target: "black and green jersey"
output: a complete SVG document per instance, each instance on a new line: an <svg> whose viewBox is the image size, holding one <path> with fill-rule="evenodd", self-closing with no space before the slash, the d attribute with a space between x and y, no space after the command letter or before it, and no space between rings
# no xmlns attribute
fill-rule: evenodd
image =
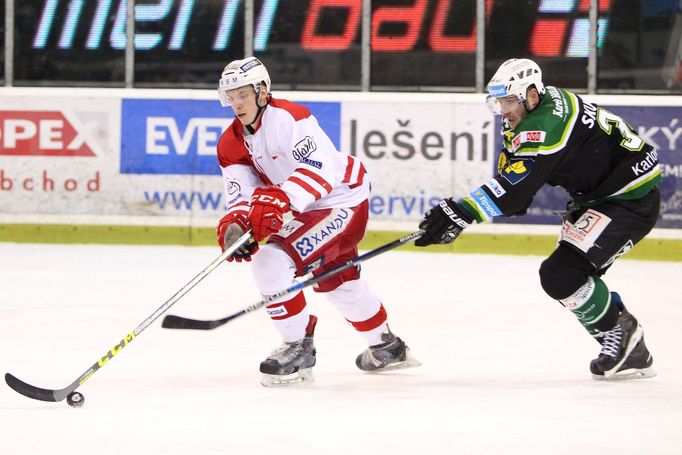
<svg viewBox="0 0 682 455"><path fill-rule="evenodd" d="M545 184L564 188L575 202L584 207L590 207L609 199L637 199L647 194L661 179L656 150L635 133L625 120L611 112L583 99L570 91L549 86L539 105L513 129L503 127L504 148L501 152L497 175L480 187L475 189L460 201L479 223L495 216L507 216L525 213L537 191Z"/></svg>

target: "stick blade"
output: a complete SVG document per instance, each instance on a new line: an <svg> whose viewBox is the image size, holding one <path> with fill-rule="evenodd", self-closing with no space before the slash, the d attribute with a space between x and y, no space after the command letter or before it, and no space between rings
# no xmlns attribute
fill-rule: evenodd
<svg viewBox="0 0 682 455"><path fill-rule="evenodd" d="M161 327L171 329L179 329L202 330L210 330L222 325L218 321L212 320L207 321L203 320L198 320L172 315L168 315L164 317Z"/></svg>
<svg viewBox="0 0 682 455"><path fill-rule="evenodd" d="M44 389L33 386L17 378L9 373L5 373L5 380L9 387L10 387L17 392L25 396L36 400L54 402L63 400L66 396L61 396L60 391L48 389Z"/></svg>

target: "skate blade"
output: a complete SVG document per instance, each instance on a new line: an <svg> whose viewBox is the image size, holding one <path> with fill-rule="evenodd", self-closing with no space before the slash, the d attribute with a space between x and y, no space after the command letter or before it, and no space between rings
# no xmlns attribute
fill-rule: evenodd
<svg viewBox="0 0 682 455"><path fill-rule="evenodd" d="M635 368L626 369L618 372L609 376L593 375L593 378L602 381L617 381L635 379L640 379L651 378L657 376L657 372L651 367L639 369Z"/></svg>
<svg viewBox="0 0 682 455"><path fill-rule="evenodd" d="M362 370L367 373L372 374L377 374L389 371L411 368L417 367L421 366L421 362L414 358L408 356L405 361L398 362L391 364L379 369L373 370Z"/></svg>
<svg viewBox="0 0 682 455"><path fill-rule="evenodd" d="M315 381L311 367L306 369L302 369L289 375L280 375L262 374L261 383L264 387L284 387L309 384Z"/></svg>

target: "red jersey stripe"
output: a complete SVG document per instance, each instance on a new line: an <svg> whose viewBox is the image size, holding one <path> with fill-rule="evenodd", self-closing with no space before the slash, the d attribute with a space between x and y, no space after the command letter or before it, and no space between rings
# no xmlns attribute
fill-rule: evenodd
<svg viewBox="0 0 682 455"><path fill-rule="evenodd" d="M345 172L344 179L343 177L342 183L350 183L350 179L353 167L354 162L353 158L349 155L347 157L347 166Z"/></svg>
<svg viewBox="0 0 682 455"><path fill-rule="evenodd" d="M308 169L304 168L298 168L294 171L310 178L324 188L328 193L332 191L332 186L323 178L319 175Z"/></svg>
<svg viewBox="0 0 682 455"><path fill-rule="evenodd" d="M310 185L306 182L295 176L292 176L287 180L298 185L303 188L303 189L309 193L314 196L315 200L317 200L321 199L322 195Z"/></svg>
<svg viewBox="0 0 682 455"><path fill-rule="evenodd" d="M349 185L349 188L353 189L358 187L358 186L362 185L366 171L363 164L361 162L360 164L360 168L357 180L357 183L353 184L354 185Z"/></svg>

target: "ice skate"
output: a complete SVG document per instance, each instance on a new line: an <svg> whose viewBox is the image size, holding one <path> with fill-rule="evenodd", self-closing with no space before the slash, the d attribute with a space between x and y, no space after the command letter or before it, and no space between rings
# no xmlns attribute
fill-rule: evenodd
<svg viewBox="0 0 682 455"><path fill-rule="evenodd" d="M382 344L371 346L356 358L356 364L359 369L369 372L379 372L396 369L421 366L420 362L411 357L409 348L401 339L397 337L389 330L387 333L382 334Z"/></svg>
<svg viewBox="0 0 682 455"><path fill-rule="evenodd" d="M602 348L599 356L590 362L590 369L594 379L624 379L653 377L657 374L652 367L653 359L645 344L643 336L643 329L634 316L624 309L621 313L614 328L604 333L601 340Z"/></svg>
<svg viewBox="0 0 682 455"><path fill-rule="evenodd" d="M312 383L314 380L312 369L316 362L316 351L313 338L315 326L317 322L317 317L311 315L309 321L306 331L305 337L298 341L290 343L284 343L270 354L260 365L260 372L262 373L261 384L266 387L286 386L295 384Z"/></svg>

